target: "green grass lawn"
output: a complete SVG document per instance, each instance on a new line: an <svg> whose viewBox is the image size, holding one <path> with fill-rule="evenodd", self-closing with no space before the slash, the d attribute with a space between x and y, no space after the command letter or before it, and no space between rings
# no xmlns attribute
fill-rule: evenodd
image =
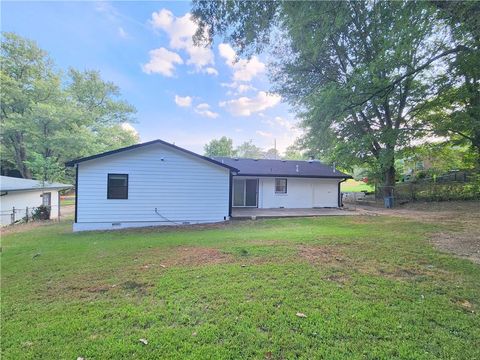
<svg viewBox="0 0 480 360"><path fill-rule="evenodd" d="M62 196L60 200L60 202L61 206L74 205L75 203L75 197L74 195L70 195L68 196Z"/></svg>
<svg viewBox="0 0 480 360"><path fill-rule="evenodd" d="M62 207L63 206L73 205L75 204L75 200L73 199L61 199L60 203Z"/></svg>
<svg viewBox="0 0 480 360"><path fill-rule="evenodd" d="M455 231L450 225L427 225L400 218L351 216L242 222L214 228L71 233L71 224L67 222L9 234L2 237L2 304L1 311L2 359L161 359L251 359L476 359L480 358L480 320L478 315L480 294L480 266L437 251L427 241L433 231ZM148 345L142 344L138 339L147 339Z"/></svg>
<svg viewBox="0 0 480 360"><path fill-rule="evenodd" d="M367 184L362 181L357 181L352 179L348 179L348 180L342 183L341 184L341 191L344 192L361 192L365 191L370 192L374 191L374 187L371 185Z"/></svg>

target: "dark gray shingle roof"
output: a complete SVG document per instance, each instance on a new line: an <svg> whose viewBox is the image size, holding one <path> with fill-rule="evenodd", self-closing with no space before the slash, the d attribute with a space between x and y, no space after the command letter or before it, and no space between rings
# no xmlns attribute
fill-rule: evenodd
<svg viewBox="0 0 480 360"><path fill-rule="evenodd" d="M350 178L351 176L336 170L334 171L333 167L326 165L316 160L309 161L291 160L250 159L244 158L212 157L217 161L235 168L239 170L238 175L247 176L272 176L295 177L308 177L331 178Z"/></svg>

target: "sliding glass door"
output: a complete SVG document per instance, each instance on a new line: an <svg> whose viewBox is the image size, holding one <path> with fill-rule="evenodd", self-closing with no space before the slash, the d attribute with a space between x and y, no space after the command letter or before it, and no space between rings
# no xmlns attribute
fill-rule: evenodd
<svg viewBox="0 0 480 360"><path fill-rule="evenodd" d="M257 207L258 191L258 179L233 179L233 207Z"/></svg>

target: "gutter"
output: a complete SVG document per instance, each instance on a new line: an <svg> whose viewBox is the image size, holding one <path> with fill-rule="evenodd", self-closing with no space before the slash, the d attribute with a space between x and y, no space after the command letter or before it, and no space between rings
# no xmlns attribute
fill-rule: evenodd
<svg viewBox="0 0 480 360"><path fill-rule="evenodd" d="M79 164L77 163L75 167L75 210L74 219L74 223L77 223L78 221L78 180Z"/></svg>
<svg viewBox="0 0 480 360"><path fill-rule="evenodd" d="M342 195L341 190L341 183L346 182L344 181L349 180L346 178L338 182L338 206L339 208L343 207Z"/></svg>
<svg viewBox="0 0 480 360"><path fill-rule="evenodd" d="M242 173L238 172L240 173L235 174L235 176L254 177L276 177L297 178L311 178L338 179L344 179L343 181L347 180L348 179L352 179L353 177L349 175L334 176L308 175L304 175L282 174L256 174Z"/></svg>

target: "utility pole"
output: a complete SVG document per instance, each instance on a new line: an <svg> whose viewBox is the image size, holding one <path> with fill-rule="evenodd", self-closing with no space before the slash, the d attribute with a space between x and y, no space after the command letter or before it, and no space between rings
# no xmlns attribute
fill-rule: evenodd
<svg viewBox="0 0 480 360"><path fill-rule="evenodd" d="M274 138L274 155L276 161L277 158L277 153L276 142L276 138Z"/></svg>

